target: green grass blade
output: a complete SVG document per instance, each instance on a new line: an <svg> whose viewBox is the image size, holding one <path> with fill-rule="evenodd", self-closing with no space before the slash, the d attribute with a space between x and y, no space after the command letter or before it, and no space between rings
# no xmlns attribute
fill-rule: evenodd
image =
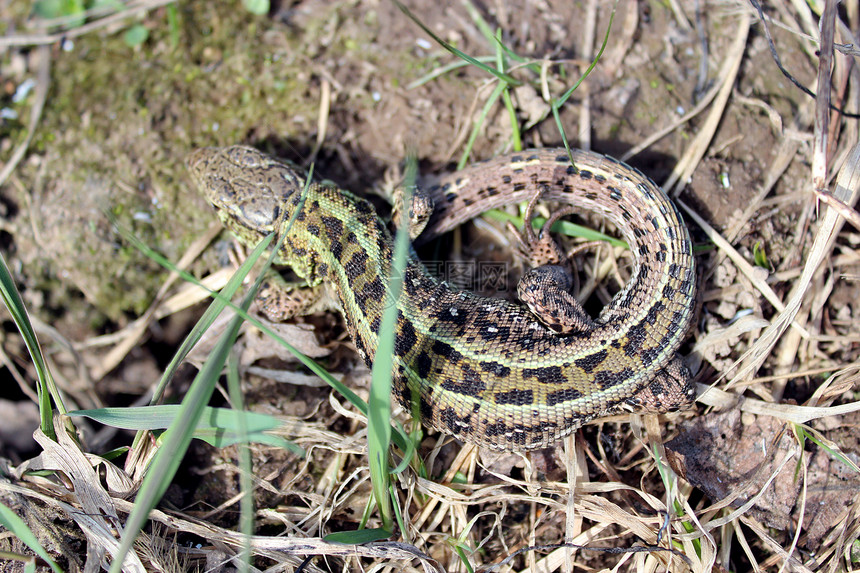
<svg viewBox="0 0 860 573"><path fill-rule="evenodd" d="M831 458L838 461L856 473L860 473L860 467L839 449L838 445L826 439L821 433L814 429L800 424L794 424L793 428L796 436L801 442L801 446L803 446L803 440L808 439L824 450Z"/></svg>
<svg viewBox="0 0 860 573"><path fill-rule="evenodd" d="M251 453L248 446L251 438L249 425L246 416L239 415L236 428L239 440L238 445L240 493L240 532L242 536L242 544L240 553L238 557L237 570L241 573L245 573L250 570L251 562L251 537L254 531L254 506ZM237 351L234 346L230 353L227 365L227 380L230 399L235 412L242 414L248 414L244 410L244 399L241 389L238 370L239 362Z"/></svg>
<svg viewBox="0 0 860 573"><path fill-rule="evenodd" d="M278 430L283 426L283 422L277 418L263 413L245 411L240 409L218 408L206 406L192 431L192 437L205 441L211 445L221 448L244 442L254 442L284 448L299 456L304 456L303 450L287 440L268 433ZM106 408L72 411L69 416L87 417L108 426L130 430L164 430L169 428L180 414L180 405L159 405L152 406L117 408Z"/></svg>
<svg viewBox="0 0 860 573"><path fill-rule="evenodd" d="M508 112L511 125L512 132L511 136L512 140L512 151L522 151L522 143L519 123L516 110L512 101L509 88L502 91L502 100Z"/></svg>
<svg viewBox="0 0 860 573"><path fill-rule="evenodd" d="M46 362L25 306L9 271L4 257L0 253L0 295L21 334L32 360L37 376L37 386L40 416L40 426L43 432L52 439L56 439L52 421L52 406L50 397L52 397L59 412L64 414L66 410L49 368Z"/></svg>
<svg viewBox="0 0 860 573"><path fill-rule="evenodd" d="M180 38L181 25L179 21L178 12L175 4L170 4L165 7L167 18L171 49L175 49L179 46Z"/></svg>
<svg viewBox="0 0 860 573"><path fill-rule="evenodd" d="M392 430L391 423L391 397L393 358L395 350L395 336L398 313L397 301L401 295L403 274L405 270L410 248L407 216L405 208L395 236L393 257L388 284L389 303L383 312L379 332L385 334L379 336L372 371L372 379L368 407L368 453L372 487L383 523L383 528L393 532L392 505L388 494L390 479L388 460ZM414 157L408 164L404 187L404 203L409 206L411 198L410 190L415 179L415 164Z"/></svg>
<svg viewBox="0 0 860 573"><path fill-rule="evenodd" d="M503 44L500 28L494 34L492 29L472 2L468 0L462 1L464 7L476 26L487 41L489 45L494 45L507 56L519 63L524 63L528 61L526 58L522 57ZM540 65L536 64L529 64L528 68L532 70L536 75L540 75ZM500 66L496 69L501 70L507 69L507 66L504 67Z"/></svg>
<svg viewBox="0 0 860 573"><path fill-rule="evenodd" d="M130 242L166 269L180 273L182 278L208 291L214 300L203 316L183 343L164 373L155 394L160 396L178 366L205 331L225 307L229 307L240 316L275 340L290 352L305 366L321 378L366 416L368 412L367 403L348 387L333 377L319 364L306 356L266 325L234 304L229 298L243 284L244 278L271 242L272 236L268 237L250 253L248 257L220 293L212 291L201 285L197 279L189 274L179 270L169 261L132 236L126 236ZM404 452L410 448L408 436L398 429L393 436L394 443Z"/></svg>
<svg viewBox="0 0 860 573"><path fill-rule="evenodd" d="M291 217L281 225L279 240L267 260L263 270L243 300L240 314L232 319L208 358L192 383L187 394L183 400L177 417L166 433L166 437L156 453L144 479L135 501L135 506L128 518L117 555L110 569L111 573L119 573L125 556L132 546L137 536L147 521L149 512L160 500L175 475L193 437L193 431L205 410L230 351L234 344L245 316L264 278L265 270L271 266L285 238L303 207L307 190L310 184L313 168L311 168L298 204ZM273 240L267 236L258 247Z"/></svg>
<svg viewBox="0 0 860 573"><path fill-rule="evenodd" d="M135 501L135 506L127 520L117 558L112 562L111 573L120 573L123 558L131 548L138 533L146 523L149 512L160 500L178 470L193 436L194 430L205 409L214 390L215 384L237 337L242 323L242 317L236 316L231 322L192 383L179 409L177 417L166 433L166 437L156 453ZM254 297L248 296L243 303L244 308L249 307Z"/></svg>
<svg viewBox="0 0 860 573"><path fill-rule="evenodd" d="M375 528L362 529L347 531L343 531L331 533L323 537L324 541L331 543L336 543L350 545L360 545L385 540L391 537L391 532L383 529Z"/></svg>
<svg viewBox="0 0 860 573"><path fill-rule="evenodd" d="M613 6L606 32L600 48L597 54L587 69L573 85L561 97L556 100L559 106L563 105L572 95L578 87L590 74L596 66L602 55L608 42L617 7L618 0L616 0Z"/></svg>
<svg viewBox="0 0 860 573"><path fill-rule="evenodd" d="M405 540L409 539L408 535L409 529L401 511L395 489L394 484L390 482L388 493L391 499L391 502L394 509L394 516L398 525L399 530L403 533Z"/></svg>
<svg viewBox="0 0 860 573"><path fill-rule="evenodd" d="M485 103L481 113L476 120L468 141L464 147L464 151L458 164L458 169L462 169L468 163L473 145L485 122L486 118L500 96L505 96L503 99L511 119L512 137L514 149L520 150L521 146L519 131L519 123L509 94L510 84L499 82ZM496 40L496 62L497 70L501 72L506 68L505 52L501 48L501 31L494 36L490 36L490 40Z"/></svg>
<svg viewBox="0 0 860 573"><path fill-rule="evenodd" d="M484 105L480 115L476 121L457 167L457 171L463 169L469 162L469 158L471 151L473 145L482 128L484 121L492 108L500 96L507 88L506 84L502 83L498 83Z"/></svg>
<svg viewBox="0 0 860 573"><path fill-rule="evenodd" d="M225 307L231 306L235 311L237 307L231 303L231 299L241 286L256 262L269 247L274 239L274 235L267 236L257 245L219 293L214 292L201 284L194 276L183 270L179 269L171 262L143 242L128 229L118 224L113 215L106 211L107 216L123 239L164 268L179 275L184 281L194 284L208 292L214 299L196 325L182 343L164 372L149 403L154 405L160 401L167 386L179 366L206 331L215 321Z"/></svg>

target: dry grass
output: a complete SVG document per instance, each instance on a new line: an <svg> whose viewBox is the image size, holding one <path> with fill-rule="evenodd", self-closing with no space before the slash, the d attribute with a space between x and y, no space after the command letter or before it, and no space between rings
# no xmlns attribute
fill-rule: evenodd
<svg viewBox="0 0 860 573"><path fill-rule="evenodd" d="M243 547L252 550L254 566L266 571L517 571L860 571L860 480L856 474L860 321L855 299L836 307L834 292L856 293L858 218L853 208L860 190L860 152L856 122L829 107L858 112L859 77L851 56L832 51L835 43L854 43L847 30L860 27L857 7L845 4L848 24L836 18L834 1L825 2L820 46L803 35L818 37L818 18L805 2L776 3L767 16L777 52L793 41L793 66L818 69L814 99L796 95L791 118L777 110L787 107L738 90L740 77L760 74L770 82L782 81L775 68L753 69L751 49L767 50L758 13L747 2L716 2L706 22L712 61L720 65L711 85L689 112L664 114L650 136L632 144L626 160L683 131L682 146L664 187L688 216L699 242L714 246L699 257L703 311L689 348L702 392L696 410L664 417L619 417L595 423L546 453L491 455L437 436L424 440L420 452L426 475L414 463L395 475L394 489L401 521L394 540L349 546L324 540L326 533L355 528L371 498L366 443L366 418L336 395L296 394L312 406L289 417L256 396L259 410L279 416L279 434L305 449L304 460L272 447L252 446L255 535L247 537L237 531L240 498L238 448L198 449L179 484L149 517L150 526L123 563L128 571L239 568ZM15 464L3 459L0 500L23 517L43 546L69 570L93 570L112 561L142 478L159 444L144 439L121 468L95 455L101 445L123 440L108 429L82 443L70 439L57 419L58 443L37 432L41 456ZM141 348L141 342L162 319L207 298L198 288L176 285L171 276L144 315L102 336L73 341L43 325L39 335L60 341L50 354L64 391L77 402ZM719 131L752 109L765 116L777 142L755 191L723 224L712 224L719 197L708 204L683 192L716 161L744 163L727 152L738 140ZM709 422L733 444L754 443L768 458L742 476L695 470L693 457L668 438L701 430ZM641 10L626 10L604 56L606 84L633 72L624 66L638 47ZM336 124L341 82L323 77L312 157L320 153ZM606 18L592 0L577 53L584 61L596 52ZM771 243L785 246L772 273L754 264L750 246L763 228L772 229ZM37 97L27 129L32 136L48 100L51 52L41 47ZM595 124L595 87L587 87L577 109L581 145L587 145ZM697 19L693 2L668 2L676 29L693 33ZM540 107L562 82L546 61L531 103ZM24 386L29 383L20 344L4 344L3 359ZM727 452L699 441L700 455L739 464L756 451ZM348 361L340 341L309 339L307 349ZM456 144L467 139L481 95L463 106ZM29 135L8 159L0 183L12 178L32 139ZM13 563L27 552L20 542L0 532L0 548ZM5 37L4 46L49 45L56 36ZM623 265L602 259L589 263L595 275L618 275ZM189 266L220 230L214 227L177 266ZM228 279L222 270L204 280L210 288L219 289ZM189 501L184 495L203 482L208 496ZM730 480L733 485L723 497L715 498L711 486ZM323 319L310 323L321 336L336 331ZM345 375L361 386L369 376L360 368ZM804 173L804 180L779 183L786 173ZM838 500L830 513L815 513L830 499ZM720 303L736 310L734 318L720 315ZM262 393L260 378L252 378L245 386ZM94 23L73 33L93 33L100 28ZM791 205L790 225L778 215ZM778 507L794 494L787 511ZM734 411L738 419L719 418Z"/></svg>

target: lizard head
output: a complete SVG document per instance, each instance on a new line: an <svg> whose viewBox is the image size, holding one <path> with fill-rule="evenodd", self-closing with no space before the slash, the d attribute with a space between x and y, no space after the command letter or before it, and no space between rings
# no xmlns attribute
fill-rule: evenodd
<svg viewBox="0 0 860 573"><path fill-rule="evenodd" d="M252 148L239 145L225 148L204 148L196 150L189 155L186 161L191 177L199 191L215 208L222 221L242 239L255 243L274 230L281 222L287 202L295 194L300 194L305 181L293 168Z"/></svg>

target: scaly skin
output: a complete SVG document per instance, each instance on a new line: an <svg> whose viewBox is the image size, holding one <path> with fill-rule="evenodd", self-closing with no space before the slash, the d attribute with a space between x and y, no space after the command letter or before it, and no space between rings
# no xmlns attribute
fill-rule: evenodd
<svg viewBox="0 0 860 573"><path fill-rule="evenodd" d="M625 410L665 412L689 405L694 397L688 371L675 353L692 320L695 291L695 270L690 237L677 212L663 192L639 172L619 162L597 154L573 150L574 169L562 149L542 149L500 157L453 174L429 191L437 206L424 237L436 236L493 207L530 200L539 189L542 198L600 213L616 225L630 245L635 260L632 278L595 320L578 325L572 334L560 336L523 305L455 290L429 276L418 260L408 260L398 307L393 376L396 396L407 409L417 399L424 424L471 442L494 449L521 450L545 447L594 418ZM377 346L382 312L390 300L385 291L392 259L392 237L369 202L334 187L310 184L301 210L284 242L279 258L312 286L322 284L341 307L350 334L366 363L372 364ZM187 160L193 180L241 242L255 244L290 218L299 204L305 176L284 163L245 146L196 150ZM562 300L537 288L537 294L552 303Z"/></svg>

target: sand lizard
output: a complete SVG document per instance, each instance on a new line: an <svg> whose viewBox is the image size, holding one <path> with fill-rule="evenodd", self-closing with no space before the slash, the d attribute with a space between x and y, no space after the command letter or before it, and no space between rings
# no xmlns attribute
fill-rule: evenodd
<svg viewBox="0 0 860 573"><path fill-rule="evenodd" d="M533 312L524 305L456 290L429 275L417 258L407 262L398 308L393 375L395 394L406 408L417 399L423 423L469 442L496 449L515 450L543 448L592 419L621 411L665 412L690 405L694 397L689 371L675 354L692 320L696 281L691 239L673 204L657 186L635 169L603 155L573 150L574 167L563 149L527 150L474 165L446 177L428 191L437 206L424 236L436 236L491 208L529 200L539 193L542 199L597 212L615 224L630 245L634 258L632 278L593 321L565 290L566 285L539 270L520 294L531 294ZM369 202L336 187L311 183L302 208L284 242L279 257L310 285L326 291L338 302L355 345L368 365L374 360L392 255L392 235ZM255 244L297 209L305 174L250 147L198 149L187 159L192 178L225 223L243 242ZM571 312L550 317L568 306Z"/></svg>

